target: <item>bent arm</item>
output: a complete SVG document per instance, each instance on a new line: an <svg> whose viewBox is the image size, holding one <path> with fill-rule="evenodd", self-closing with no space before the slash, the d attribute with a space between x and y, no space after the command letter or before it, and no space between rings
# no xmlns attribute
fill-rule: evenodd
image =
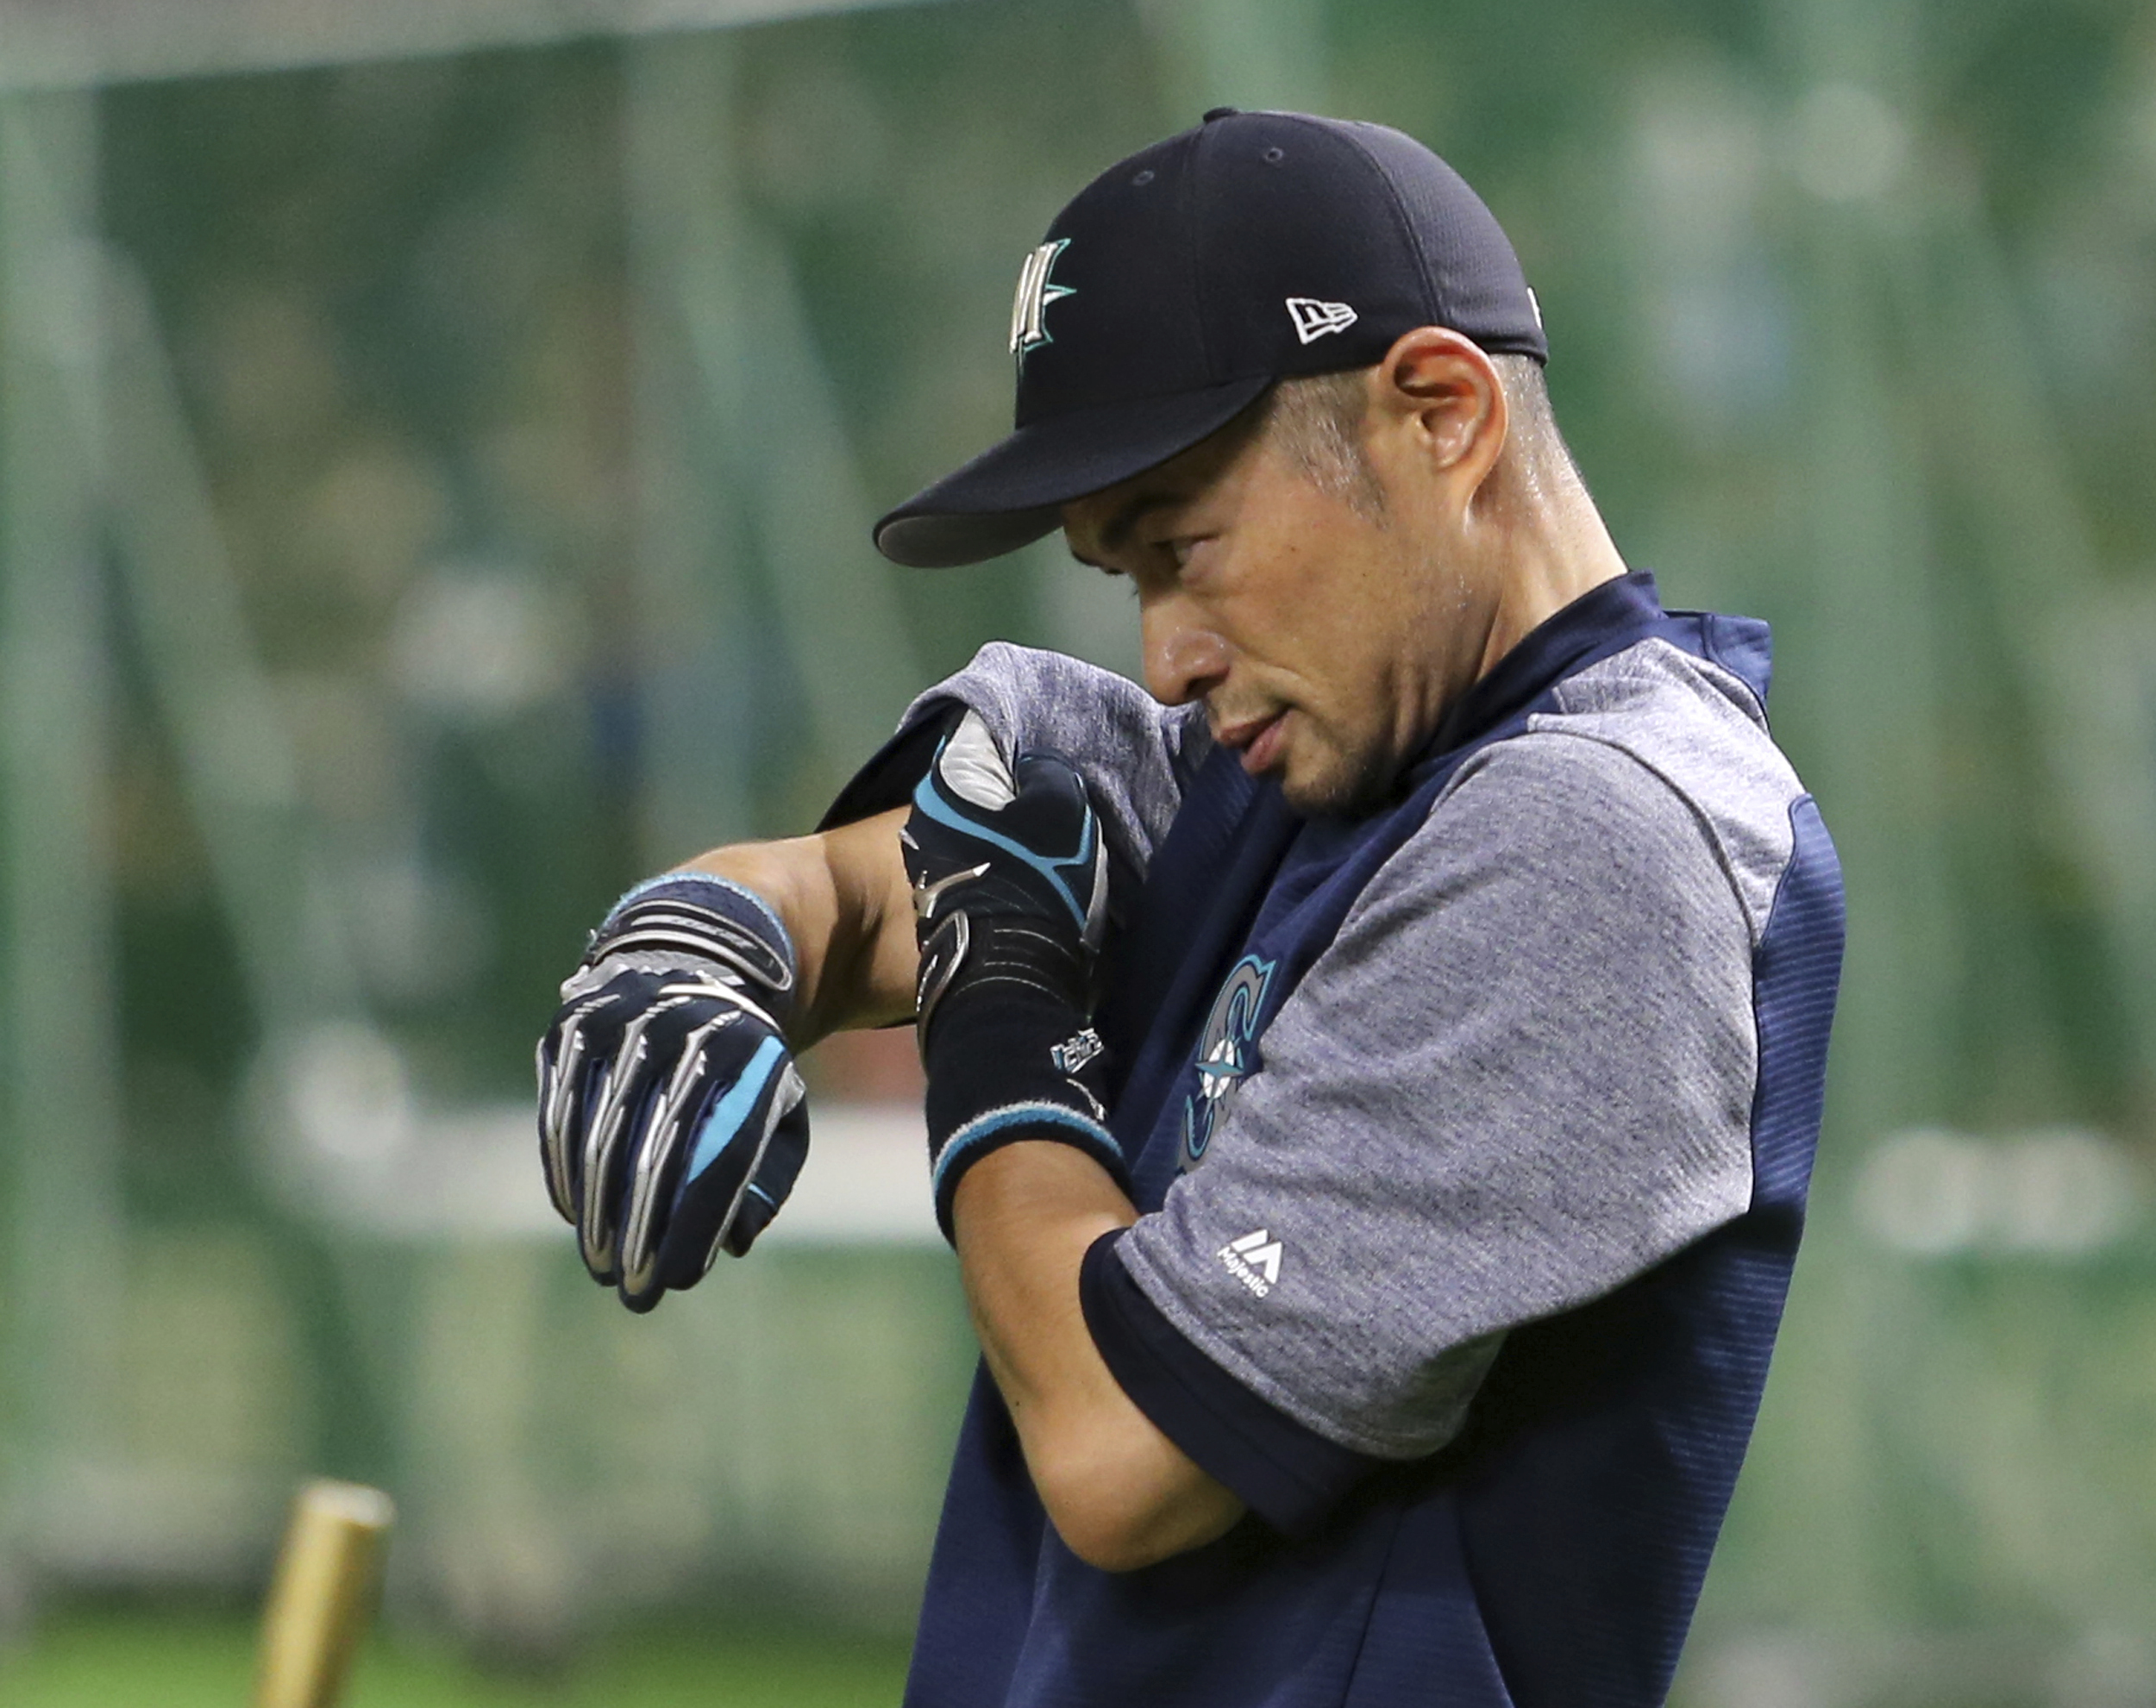
<svg viewBox="0 0 2156 1708"><path fill-rule="evenodd" d="M686 868L724 877L756 892L779 913L791 935L798 962L799 992L787 1032L795 1048L805 1048L833 1031L901 1022L912 1012L918 959L908 883L897 838L907 812L902 807L837 829L797 838L716 848L686 863Z"/></svg>
<svg viewBox="0 0 2156 1708"><path fill-rule="evenodd" d="M1057 1143L1022 1142L985 1157L958 1186L954 1218L964 1286L985 1357L1013 1419L1037 1491L1065 1545L1089 1564L1111 1572L1135 1569L1213 1542L1243 1516L1244 1503L1190 1460L1127 1396L1096 1349L1080 1304L1080 1268L1087 1250L1099 1236L1137 1220L1134 1206L1100 1166L1078 1150Z"/></svg>
<svg viewBox="0 0 2156 1708"><path fill-rule="evenodd" d="M1080 1265L1094 1239L1137 1219L1131 1202L1094 1161L1062 1144L1026 1142L983 1159L959 1185L954 1218L962 1281L986 1360L1016 1423L1035 1484L1056 1530L1080 1557L1106 1570L1131 1570L1215 1540L1243 1515L1243 1503L1189 1460L1125 1395L1095 1348L1080 1304ZM918 955L911 893L897 839L906 808L805 837L715 848L686 864L749 887L778 910L794 942L800 994L789 1031L800 1048L837 1029L891 1023L912 1012Z"/></svg>

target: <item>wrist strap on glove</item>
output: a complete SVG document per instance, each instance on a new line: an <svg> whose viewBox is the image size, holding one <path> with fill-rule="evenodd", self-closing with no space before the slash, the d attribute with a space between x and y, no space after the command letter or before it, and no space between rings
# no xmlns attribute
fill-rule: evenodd
<svg viewBox="0 0 2156 1708"><path fill-rule="evenodd" d="M969 1167L1006 1144L1026 1140L1050 1140L1071 1145L1094 1157L1127 1192L1130 1184L1121 1149L1108 1129L1103 1097L1104 1049L1081 1010L1043 994L1006 987L993 1000L977 1000L971 986L951 1004L947 1023L937 1026L924 1054L928 1086L925 1101L936 1215L947 1240L954 1237L952 1211L958 1183Z"/></svg>
<svg viewBox="0 0 2156 1708"><path fill-rule="evenodd" d="M728 879L705 873L677 872L648 879L624 894L592 935L573 986L605 962L617 968L657 971L700 961L715 963L718 978L754 999L779 1029L790 1017L796 990L797 961L790 937L775 911L753 892Z"/></svg>

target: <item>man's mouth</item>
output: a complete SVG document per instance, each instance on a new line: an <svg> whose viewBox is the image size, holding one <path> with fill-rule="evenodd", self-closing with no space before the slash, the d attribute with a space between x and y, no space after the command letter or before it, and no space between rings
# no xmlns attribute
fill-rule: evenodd
<svg viewBox="0 0 2156 1708"><path fill-rule="evenodd" d="M1238 751L1243 769L1250 775L1260 775L1275 763L1282 741L1287 712L1286 709L1269 715L1221 725L1215 731L1215 741L1221 746Z"/></svg>

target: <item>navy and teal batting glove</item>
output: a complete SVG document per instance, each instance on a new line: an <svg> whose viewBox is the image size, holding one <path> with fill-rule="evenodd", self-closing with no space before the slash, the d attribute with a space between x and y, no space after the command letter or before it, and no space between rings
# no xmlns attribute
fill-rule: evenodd
<svg viewBox="0 0 2156 1708"><path fill-rule="evenodd" d="M1127 1186L1123 1157L1106 1125L1102 1044L1088 1022L1093 967L1106 928L1107 866L1099 822L1077 772L1056 754L1029 753L1006 766L982 720L970 713L941 746L917 791L900 846L912 886L921 959L917 998L936 1211L947 1238L952 1236L951 1206L960 1177L985 1154L1018 1139L1052 1139L1085 1150Z"/></svg>
<svg viewBox="0 0 2156 1708"><path fill-rule="evenodd" d="M807 1152L808 1125L802 1080L783 1036L797 984L793 949L778 916L750 891L709 874L677 873L646 882L623 898L596 933L538 1051L540 1142L548 1188L556 1209L577 1228L583 1261L597 1281L616 1286L630 1310L649 1311L667 1290L689 1287L706 1273L719 1251L743 1256L787 1197Z"/></svg>

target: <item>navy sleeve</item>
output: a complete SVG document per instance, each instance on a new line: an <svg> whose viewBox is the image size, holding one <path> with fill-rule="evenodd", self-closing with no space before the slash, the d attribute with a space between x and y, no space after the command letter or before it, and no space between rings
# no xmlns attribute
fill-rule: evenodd
<svg viewBox="0 0 2156 1708"><path fill-rule="evenodd" d="M815 829L820 832L855 823L907 804L934 756L939 741L962 719L967 707L953 699L909 722L868 760L842 790Z"/></svg>
<svg viewBox="0 0 2156 1708"><path fill-rule="evenodd" d="M1292 1536L1308 1533L1364 1473L1383 1463L1319 1436L1244 1387L1195 1348L1162 1315L1112 1254L1120 1229L1095 1240L1082 1260L1080 1285L1081 1308L1093 1339L1113 1376L1135 1404L1187 1455L1273 1527Z"/></svg>

